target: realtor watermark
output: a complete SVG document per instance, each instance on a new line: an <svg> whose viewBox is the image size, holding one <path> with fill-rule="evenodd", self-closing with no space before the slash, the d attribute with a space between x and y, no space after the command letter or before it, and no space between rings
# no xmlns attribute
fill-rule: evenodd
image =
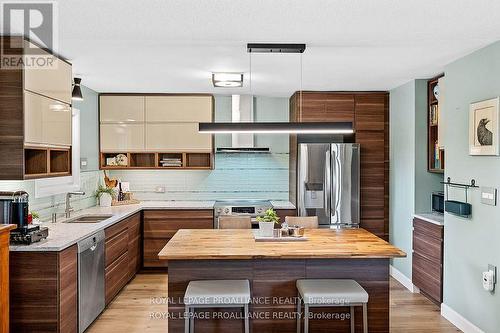
<svg viewBox="0 0 500 333"><path fill-rule="evenodd" d="M57 53L58 32L57 17L58 19L57 3L53 1L0 1L0 11L2 35L3 36L0 48L0 67L2 70L11 69L17 70L22 68L37 69L55 69L57 65L56 57L50 53Z"/></svg>

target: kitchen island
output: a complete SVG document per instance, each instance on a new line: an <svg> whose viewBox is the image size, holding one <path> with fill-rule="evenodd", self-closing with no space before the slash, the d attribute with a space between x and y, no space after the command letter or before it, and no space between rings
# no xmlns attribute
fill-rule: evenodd
<svg viewBox="0 0 500 333"><path fill-rule="evenodd" d="M169 333L184 332L183 310L184 306L182 300L189 281L200 280L250 279L252 301L250 306L251 332L296 332L296 280L308 278L331 278L354 279L369 293L368 314L369 332L389 332L389 259L397 257L406 257L405 253L374 235L363 229L352 229L338 230L322 229L306 230L307 241L285 242L255 242L252 230L191 230L183 229L178 231L167 245L159 252L159 258L169 260L168 298L169 302ZM237 310L223 309L226 314L221 316L221 311L208 313L202 308L205 318L196 320L196 332L243 332L243 322ZM315 316L310 322L310 332L349 331L349 308L314 308ZM355 314L356 322L356 332L362 332L362 319L361 310L357 309Z"/></svg>

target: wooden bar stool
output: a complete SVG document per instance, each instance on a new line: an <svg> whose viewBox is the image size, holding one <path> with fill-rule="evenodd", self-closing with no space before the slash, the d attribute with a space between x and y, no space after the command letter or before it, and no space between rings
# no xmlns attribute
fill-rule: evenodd
<svg viewBox="0 0 500 333"><path fill-rule="evenodd" d="M351 317L350 321L351 325L351 333L355 333L354 306L363 306L363 332L367 333L368 329L367 306L369 295L356 281L345 279L307 279L303 280L297 280L296 285L297 286L299 299L297 303L297 313L301 314L302 300L304 303L304 332L308 333L309 325L309 307L344 307L349 306ZM300 333L301 321L300 315L298 315L297 324L297 333Z"/></svg>
<svg viewBox="0 0 500 333"><path fill-rule="evenodd" d="M249 333L249 314L250 292L249 280L205 280L203 281L193 281L189 282L184 298L185 310L185 333L194 333L194 310L197 308L226 308L239 307L243 308L244 314L244 332Z"/></svg>

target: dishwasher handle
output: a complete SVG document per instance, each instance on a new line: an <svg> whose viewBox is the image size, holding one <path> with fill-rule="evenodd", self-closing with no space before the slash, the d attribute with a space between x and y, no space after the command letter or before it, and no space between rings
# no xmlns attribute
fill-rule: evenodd
<svg viewBox="0 0 500 333"><path fill-rule="evenodd" d="M97 248L99 243L101 243L105 241L105 235L104 231L100 231L82 240L77 243L78 247L78 253L80 253L84 252L88 250L92 252Z"/></svg>

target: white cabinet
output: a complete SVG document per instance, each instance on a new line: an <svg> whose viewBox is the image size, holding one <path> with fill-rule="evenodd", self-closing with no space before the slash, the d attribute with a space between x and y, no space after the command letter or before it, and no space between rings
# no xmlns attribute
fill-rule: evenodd
<svg viewBox="0 0 500 333"><path fill-rule="evenodd" d="M101 152L123 152L144 151L144 124L108 124L100 123L100 132Z"/></svg>
<svg viewBox="0 0 500 333"><path fill-rule="evenodd" d="M213 98L214 97L205 95L178 96L174 95L170 96L146 96L145 102L146 118L146 122L212 122Z"/></svg>
<svg viewBox="0 0 500 333"><path fill-rule="evenodd" d="M71 146L72 142L72 116L71 107L66 104L40 95L25 91L24 95L25 113L25 144L38 144L56 146Z"/></svg>
<svg viewBox="0 0 500 333"><path fill-rule="evenodd" d="M41 56L36 56L44 60L42 66L26 66L24 69L24 89L69 104L71 104L72 76L72 66L68 63L56 57L26 41L25 42L25 48L28 53L30 48L36 48L36 52L41 52ZM30 57L30 55L28 54L23 57Z"/></svg>
<svg viewBox="0 0 500 333"><path fill-rule="evenodd" d="M123 123L144 122L144 110L145 96L132 96L110 95L100 95L100 122L118 122Z"/></svg>
<svg viewBox="0 0 500 333"><path fill-rule="evenodd" d="M212 136L209 134L202 134L198 132L198 123L146 123L146 150L150 151L179 152L189 152L193 151L200 152L211 152L212 148Z"/></svg>

